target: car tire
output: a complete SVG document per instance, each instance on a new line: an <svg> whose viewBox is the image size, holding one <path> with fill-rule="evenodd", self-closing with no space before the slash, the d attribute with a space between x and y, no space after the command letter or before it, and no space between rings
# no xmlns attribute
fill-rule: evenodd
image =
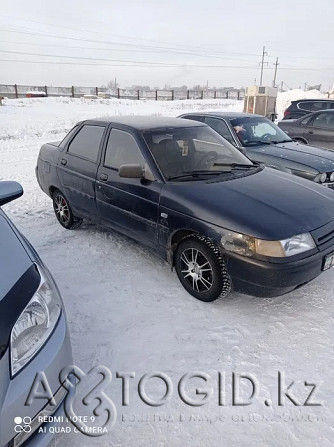
<svg viewBox="0 0 334 447"><path fill-rule="evenodd" d="M84 219L74 216L73 212L66 198L63 193L59 190L55 190L52 197L53 199L53 206L56 217L58 221L64 228L69 229L74 229L79 227L82 223Z"/></svg>
<svg viewBox="0 0 334 447"><path fill-rule="evenodd" d="M174 256L174 261L176 272L181 283L186 290L193 296L199 300L206 302L211 302L221 297L225 297L231 292L231 279L227 271L226 264L217 246L209 239L203 236L197 235L191 235L182 240L176 248Z"/></svg>

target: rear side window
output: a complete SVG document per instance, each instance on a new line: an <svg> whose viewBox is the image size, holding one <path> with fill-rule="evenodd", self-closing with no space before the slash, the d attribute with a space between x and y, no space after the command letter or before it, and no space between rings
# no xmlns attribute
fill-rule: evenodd
<svg viewBox="0 0 334 447"><path fill-rule="evenodd" d="M311 115L311 118L309 115L308 117L304 119L301 121L300 122L301 125L305 125L305 126L310 123L311 120L313 119Z"/></svg>
<svg viewBox="0 0 334 447"><path fill-rule="evenodd" d="M183 118L188 119L200 122L204 122L204 117L202 116L192 115L188 115L190 116L186 116Z"/></svg>
<svg viewBox="0 0 334 447"><path fill-rule="evenodd" d="M127 132L115 129L112 129L109 138L107 146L104 164L107 167L115 169L119 169L121 165L130 164L138 164L143 165L145 164L145 160L143 156L137 143L132 135Z"/></svg>
<svg viewBox="0 0 334 447"><path fill-rule="evenodd" d="M71 142L68 149L68 153L75 155L85 158L91 161L96 162L100 145L105 128L102 126L84 125L77 134Z"/></svg>
<svg viewBox="0 0 334 447"><path fill-rule="evenodd" d="M301 110L313 112L323 110L329 109L331 105L331 103L330 102L322 101L306 101L298 104L298 108Z"/></svg>
<svg viewBox="0 0 334 447"><path fill-rule="evenodd" d="M217 118L206 117L204 122L208 125L222 136L231 143L235 145L235 143L228 128L226 123L222 120Z"/></svg>
<svg viewBox="0 0 334 447"><path fill-rule="evenodd" d="M60 145L60 147L64 148L71 139L78 129L79 126L77 124L65 137L62 141Z"/></svg>

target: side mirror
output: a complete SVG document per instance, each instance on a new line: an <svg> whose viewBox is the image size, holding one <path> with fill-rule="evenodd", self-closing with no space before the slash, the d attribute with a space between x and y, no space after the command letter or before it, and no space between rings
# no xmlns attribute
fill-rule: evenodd
<svg viewBox="0 0 334 447"><path fill-rule="evenodd" d="M22 186L18 183L13 181L3 181L1 182L0 183L0 206L1 206L14 200L22 196L23 194L23 190Z"/></svg>
<svg viewBox="0 0 334 447"><path fill-rule="evenodd" d="M143 166L138 164L128 164L126 165L121 165L118 172L120 177L129 178L136 178L145 179L150 181L154 181L155 180L153 175L150 169L147 165Z"/></svg>
<svg viewBox="0 0 334 447"><path fill-rule="evenodd" d="M131 178L143 178L144 176L144 170L143 166L134 164L126 164L128 165L124 165L120 166L119 171L119 175L120 177Z"/></svg>

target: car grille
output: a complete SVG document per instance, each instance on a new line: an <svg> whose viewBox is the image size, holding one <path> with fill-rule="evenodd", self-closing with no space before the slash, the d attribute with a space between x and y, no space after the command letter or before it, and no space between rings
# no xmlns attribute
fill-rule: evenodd
<svg viewBox="0 0 334 447"><path fill-rule="evenodd" d="M324 226L319 228L311 233L316 243L320 250L324 250L330 247L332 245L334 249L334 221L332 221Z"/></svg>

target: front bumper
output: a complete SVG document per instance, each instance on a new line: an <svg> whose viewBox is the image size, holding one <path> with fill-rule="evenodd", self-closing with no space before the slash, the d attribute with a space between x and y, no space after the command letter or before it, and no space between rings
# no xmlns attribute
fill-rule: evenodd
<svg viewBox="0 0 334 447"><path fill-rule="evenodd" d="M334 252L334 245L324 250L301 260L278 264L232 254L228 254L227 259L227 265L228 271L232 279L233 289L239 292L255 296L264 297L268 297L279 296L290 292L304 285L314 279L322 273L323 262L326 255Z"/></svg>
<svg viewBox="0 0 334 447"><path fill-rule="evenodd" d="M44 372L53 395L60 389L59 374L62 369L73 363L70 340L64 313L62 313L54 332L41 350L32 361L13 378L9 378L9 357L8 350L5 356L1 359L0 378L0 402L1 400L1 389L6 390L0 409L0 447L19 445L15 438L18 434L15 428L15 418L20 417L20 418L29 417L32 421L42 412L48 402L43 399L34 399L31 405L26 405L26 401L37 372ZM38 433L33 434L31 431L31 436L25 440L25 446L33 442L32 446L45 446L43 439L47 437ZM62 400L64 396L61 393L58 400L60 406L58 411L62 411Z"/></svg>
<svg viewBox="0 0 334 447"><path fill-rule="evenodd" d="M56 407L49 404L38 413L28 426L31 431L27 432L23 431L17 435L9 444L8 447L19 447L23 445L26 447L47 447L54 436L55 430L51 428L56 426L56 421L66 421L66 415L64 409L64 399L67 391L61 386L54 396ZM49 418L52 416L52 422L42 423L44 417Z"/></svg>

